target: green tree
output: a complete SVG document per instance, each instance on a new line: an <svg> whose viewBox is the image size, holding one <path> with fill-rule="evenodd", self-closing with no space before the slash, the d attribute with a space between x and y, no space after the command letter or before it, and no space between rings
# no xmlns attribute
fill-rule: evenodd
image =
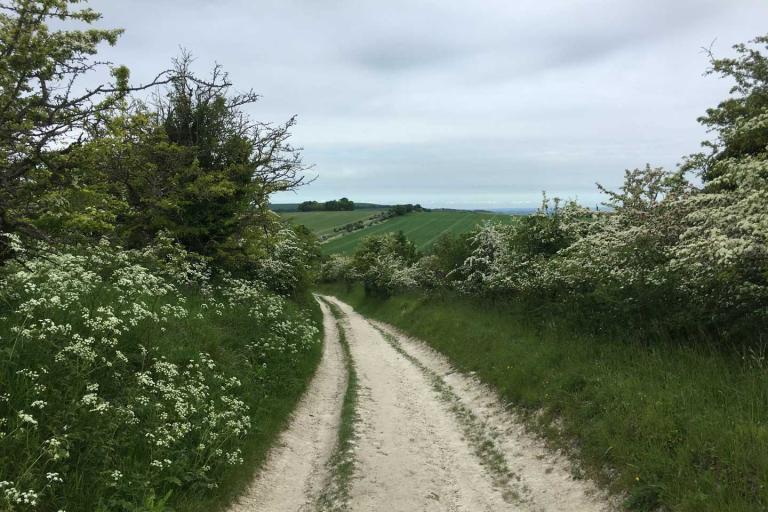
<svg viewBox="0 0 768 512"><path fill-rule="evenodd" d="M233 236L241 232L244 224L252 220L249 215L259 185L253 180L257 163L253 158L255 141L249 132L250 125L238 107L256 101L256 95L251 92L242 95L228 96L230 83L218 67L214 69L212 77L205 82L194 79L189 70L189 59L184 58L177 63L177 74L170 87L166 96L157 102L157 114L165 136L172 147L179 150L179 159L182 163L172 177L173 185L168 188L169 196L157 198L162 202L170 200L173 207L163 219L173 233L188 249L204 255L215 255L216 251Z"/></svg>
<svg viewBox="0 0 768 512"><path fill-rule="evenodd" d="M349 211L354 210L354 202L345 197L338 200L331 200L321 204L313 201L304 203L301 204L306 204L308 208L312 208L316 211ZM308 212L313 210L304 210Z"/></svg>
<svg viewBox="0 0 768 512"><path fill-rule="evenodd" d="M212 258L221 264L242 269L269 252L262 239L279 229L277 218L269 211L268 198L275 191L290 190L303 184L305 177L299 149L287 143L294 120L277 126L254 122L242 111L242 107L257 100L256 93L230 94L232 86L226 74L217 66L206 80L196 76L190 71L191 56L184 54L175 64L173 75L164 93L156 95L153 104L122 102L89 129L88 141L76 154L80 167L99 170L92 175L108 182L107 190L126 204L115 217L116 232L129 247L141 247L152 241L161 230L184 244L187 249Z"/></svg>
<svg viewBox="0 0 768 512"><path fill-rule="evenodd" d="M306 212L311 211L319 211L324 209L323 205L316 201L304 201L298 205L298 211Z"/></svg>
<svg viewBox="0 0 768 512"><path fill-rule="evenodd" d="M454 270L459 268L471 254L469 239L472 233L459 233L445 232L436 240L429 253L434 257L434 262L433 269L441 279L446 279ZM458 279L460 275L456 274L451 278Z"/></svg>
<svg viewBox="0 0 768 512"><path fill-rule="evenodd" d="M710 52L711 66L707 73L716 75L733 80L734 84L730 90L730 96L714 107L708 109L705 115L699 118L699 122L715 133L715 138L702 144L706 151L690 156L684 166L684 170L694 170L700 173L706 182L711 182L718 174L718 163L729 158L737 158L757 155L764 152L768 144L768 132L765 128L768 123L768 56L761 52L768 48L768 34L754 39L748 44L738 44L733 47L737 55L732 58L717 58Z"/></svg>
<svg viewBox="0 0 768 512"><path fill-rule="evenodd" d="M300 151L288 143L294 118L282 125L274 126L252 121L241 108L257 101L258 96L251 91L234 95L228 76L217 65L208 79L198 80L190 70L191 58L185 54L176 63L176 73L166 96L157 102L157 116L169 143L177 148L183 148L183 166L175 176L170 198L163 198L175 207L164 219L173 235L192 251L225 260L229 253L240 251L247 243L246 234L259 225L265 234L275 220L268 208L268 198L274 192L292 190L304 184L305 176Z"/></svg>
<svg viewBox="0 0 768 512"><path fill-rule="evenodd" d="M342 197L338 202L338 204L339 210L346 211L350 211L354 210L354 202L345 197Z"/></svg>
<svg viewBox="0 0 768 512"><path fill-rule="evenodd" d="M99 113L109 110L129 92L127 67L110 67L112 83L89 88L81 84L81 78L104 66L93 59L100 43L115 44L122 31L97 29L73 30L52 30L48 24L55 19L57 24L92 24L101 17L93 9L76 9L77 0L2 0L0 4L0 261L10 255L6 234L18 233L42 236L41 232L28 220L41 205L39 199L41 187L63 187L72 181L69 154L82 143L82 134ZM163 73L153 83L140 88L148 87L162 81ZM80 197L86 204L89 198Z"/></svg>
<svg viewBox="0 0 768 512"><path fill-rule="evenodd" d="M178 187L178 177L183 175L186 167L194 161L190 149L171 143L156 114L141 104L130 105L124 104L107 115L103 116L101 122L93 125L88 134L88 141L73 153L72 159L78 168L87 169L86 186L92 190L105 190L111 199L118 202L119 208L115 215L113 230L120 241L131 247L143 247L161 230L172 231L175 225L172 219L177 215L178 205L175 198Z"/></svg>

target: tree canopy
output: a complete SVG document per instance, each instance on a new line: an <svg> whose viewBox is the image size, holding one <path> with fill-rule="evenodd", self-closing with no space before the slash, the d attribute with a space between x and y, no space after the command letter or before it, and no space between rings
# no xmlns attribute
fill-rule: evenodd
<svg viewBox="0 0 768 512"><path fill-rule="evenodd" d="M706 151L690 156L684 166L684 170L697 170L708 183L718 175L716 168L718 162L731 158L754 156L764 153L768 144L768 132L765 128L768 122L768 56L764 53L768 48L768 34L756 38L746 44L738 44L733 47L737 55L727 58L717 58L709 51L711 65L707 74L720 76L733 81L729 96L714 107L709 108L698 120L715 135L714 139L702 143Z"/></svg>
<svg viewBox="0 0 768 512"><path fill-rule="evenodd" d="M321 203L317 201L304 201L298 205L298 211L351 211L355 209L355 203L347 198L343 197L338 200L332 200Z"/></svg>
<svg viewBox="0 0 768 512"><path fill-rule="evenodd" d="M192 72L193 59L186 51L148 85L130 86L128 68L102 64L94 58L100 43L116 44L120 30L49 28L54 18L59 26L95 23L101 16L90 9L76 9L76 0L15 0L0 3L0 260L11 256L9 234L50 240L83 241L106 236L129 247L143 247L163 231L182 243L187 249L239 269L250 267L269 250L270 239L281 229L268 208L268 199L273 192L293 190L307 181L300 149L289 143L295 117L279 125L254 120L243 109L259 100L255 92L236 93L226 72L217 65L206 78ZM80 84L82 77L94 78L102 67L111 74L111 81L89 89ZM149 89L152 96L132 94Z"/></svg>

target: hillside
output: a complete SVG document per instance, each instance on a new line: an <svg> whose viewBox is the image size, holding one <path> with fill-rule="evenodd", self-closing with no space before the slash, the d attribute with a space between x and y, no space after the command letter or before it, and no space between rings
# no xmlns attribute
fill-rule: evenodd
<svg viewBox="0 0 768 512"><path fill-rule="evenodd" d="M489 213L482 213L466 211L439 211L414 213L390 219L385 222L331 240L322 246L325 254L340 253L348 254L354 251L361 240L367 236L388 233L395 233L402 231L408 239L413 241L419 250L423 250L429 247L444 233L462 233L470 231L477 225L487 220L493 220L505 223L515 222L516 217Z"/></svg>
<svg viewBox="0 0 768 512"><path fill-rule="evenodd" d="M319 237L330 236L334 235L334 229L343 227L348 224L366 220L383 211L382 209L358 209L351 211L290 212L282 213L280 216L298 224L304 225Z"/></svg>

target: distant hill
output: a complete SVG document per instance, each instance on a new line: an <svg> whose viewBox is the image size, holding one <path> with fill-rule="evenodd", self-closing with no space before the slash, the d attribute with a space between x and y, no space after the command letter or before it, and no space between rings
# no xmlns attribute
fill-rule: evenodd
<svg viewBox="0 0 768 512"><path fill-rule="evenodd" d="M419 250L427 249L444 233L452 233L456 234L468 232L475 228L478 224L489 220L504 223L511 223L517 221L515 216L499 213L485 213L474 211L449 210L437 211L432 210L428 212L416 212L392 218L380 223L334 238L323 244L323 252L327 254L337 253L351 254L365 236L403 231L406 237L413 241ZM302 223L302 217L295 217L294 222Z"/></svg>
<svg viewBox="0 0 768 512"><path fill-rule="evenodd" d="M277 212L297 212L298 210L299 203L274 203L270 205L270 210ZM354 209L357 210L371 210L386 209L391 207L391 205L384 205L369 203L361 203L355 202Z"/></svg>
<svg viewBox="0 0 768 512"><path fill-rule="evenodd" d="M285 211L278 214L283 218L289 220L297 224L303 225L312 231L322 240L324 240L329 237L343 235L355 229L361 229L364 225L377 220L380 214L386 210L362 209L351 211L326 211L304 212L299 211L291 212Z"/></svg>

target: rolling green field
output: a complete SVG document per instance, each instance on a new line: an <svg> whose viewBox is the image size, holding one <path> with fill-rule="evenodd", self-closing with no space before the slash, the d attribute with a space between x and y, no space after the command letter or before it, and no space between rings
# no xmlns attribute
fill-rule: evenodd
<svg viewBox="0 0 768 512"><path fill-rule="evenodd" d="M292 212L280 213L281 217L288 219L295 223L304 225L319 237L334 234L334 228L358 221L367 219L382 211L375 209L360 209L362 210L344 211Z"/></svg>
<svg viewBox="0 0 768 512"><path fill-rule="evenodd" d="M496 220L501 222L510 223L515 221L515 216L488 213L453 211L441 211L437 212L419 212L393 218L382 223L331 240L323 245L323 252L327 254L340 253L348 254L353 252L363 238L370 235L389 233L403 232L408 239L414 242L419 250L427 249L438 239L440 235L447 232L458 233L467 232L471 230L478 224L486 220Z"/></svg>

